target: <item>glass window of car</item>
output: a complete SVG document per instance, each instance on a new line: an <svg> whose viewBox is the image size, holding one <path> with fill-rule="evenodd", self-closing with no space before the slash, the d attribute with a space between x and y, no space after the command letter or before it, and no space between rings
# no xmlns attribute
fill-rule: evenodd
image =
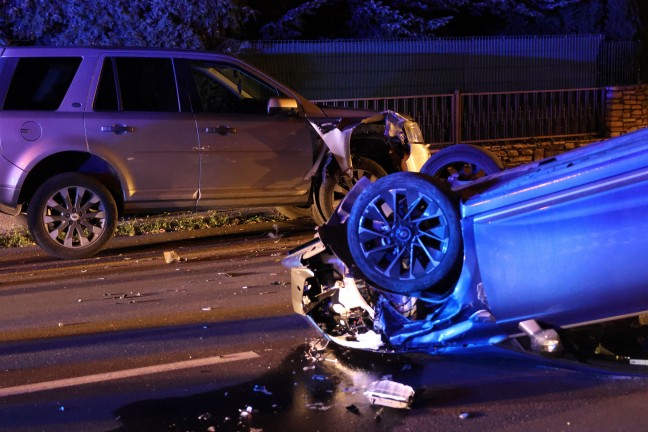
<svg viewBox="0 0 648 432"><path fill-rule="evenodd" d="M58 109L70 85L81 62L81 58L73 57L34 57L32 58L20 58L13 75L5 101L3 109L8 110L26 110L53 111Z"/></svg>
<svg viewBox="0 0 648 432"><path fill-rule="evenodd" d="M199 101L198 111L217 113L239 113L260 114L266 112L268 100L279 95L278 91L262 82L245 72L231 66L227 65L204 62L191 62L192 75Z"/></svg>
<svg viewBox="0 0 648 432"><path fill-rule="evenodd" d="M142 58L122 57L120 58L107 58L104 63L94 104L95 111L140 111L163 112L179 112L178 94L172 60L163 58Z"/></svg>

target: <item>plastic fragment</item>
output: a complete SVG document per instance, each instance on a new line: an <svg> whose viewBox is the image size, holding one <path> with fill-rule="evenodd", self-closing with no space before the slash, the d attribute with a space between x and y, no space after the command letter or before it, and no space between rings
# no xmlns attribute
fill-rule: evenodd
<svg viewBox="0 0 648 432"><path fill-rule="evenodd" d="M277 224L273 224L273 232L268 233L268 237L275 239L277 239L283 237L283 234L279 234L279 228Z"/></svg>
<svg viewBox="0 0 648 432"><path fill-rule="evenodd" d="M172 263L176 261L180 261L180 256L174 251L166 251L163 253L165 261L168 264Z"/></svg>
<svg viewBox="0 0 648 432"><path fill-rule="evenodd" d="M461 412L458 417L462 420L465 420L471 417L470 413L468 412Z"/></svg>
<svg viewBox="0 0 648 432"><path fill-rule="evenodd" d="M348 411L354 414L359 414L359 409L356 405L352 404L346 407L347 411Z"/></svg>
<svg viewBox="0 0 648 432"><path fill-rule="evenodd" d="M251 406L246 406L243 410L239 409L240 414L240 418L243 419L249 418L252 415L253 409Z"/></svg>
<svg viewBox="0 0 648 432"><path fill-rule="evenodd" d="M318 402L317 402L310 404L306 404L306 405L309 409L314 410L325 411L330 409L332 407L330 406L322 404L324 403Z"/></svg>
<svg viewBox="0 0 648 432"><path fill-rule="evenodd" d="M213 416L208 412L207 412L198 416L198 419L201 420L205 421L210 419Z"/></svg>
<svg viewBox="0 0 648 432"><path fill-rule="evenodd" d="M377 421L377 422L382 420L382 416L384 411L384 408L381 407L381 408L377 410L374 416L374 420Z"/></svg>
<svg viewBox="0 0 648 432"><path fill-rule="evenodd" d="M272 392L268 391L266 387L264 386L259 385L255 385L253 391L256 392L263 393L267 395L272 395Z"/></svg>
<svg viewBox="0 0 648 432"><path fill-rule="evenodd" d="M324 381L328 378L326 376L317 374L312 376L312 379L316 381Z"/></svg>
<svg viewBox="0 0 648 432"><path fill-rule="evenodd" d="M370 385L368 390L364 392L365 395L372 404L385 406L395 408L403 408L408 409L413 401L414 391L412 387L403 384L388 380L380 380L374 382Z"/></svg>

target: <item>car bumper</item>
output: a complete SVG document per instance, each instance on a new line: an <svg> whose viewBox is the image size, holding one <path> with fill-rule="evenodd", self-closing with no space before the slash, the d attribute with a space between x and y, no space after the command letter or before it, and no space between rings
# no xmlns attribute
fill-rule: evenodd
<svg viewBox="0 0 648 432"><path fill-rule="evenodd" d="M22 205L17 202L20 194L20 189L15 186L23 181L24 171L12 164L4 158L0 156L0 172L2 175L0 178L0 212L13 216L18 215L21 211Z"/></svg>

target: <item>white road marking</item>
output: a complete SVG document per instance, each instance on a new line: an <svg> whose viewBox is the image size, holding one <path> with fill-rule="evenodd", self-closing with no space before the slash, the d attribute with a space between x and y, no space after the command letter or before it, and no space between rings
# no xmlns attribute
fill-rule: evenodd
<svg viewBox="0 0 648 432"><path fill-rule="evenodd" d="M249 351L219 356L178 362L119 371L96 374L78 377L4 388L0 388L0 397L11 396L61 388L113 380L158 373L174 371L184 369L207 366L216 364L250 359L261 357L253 351Z"/></svg>

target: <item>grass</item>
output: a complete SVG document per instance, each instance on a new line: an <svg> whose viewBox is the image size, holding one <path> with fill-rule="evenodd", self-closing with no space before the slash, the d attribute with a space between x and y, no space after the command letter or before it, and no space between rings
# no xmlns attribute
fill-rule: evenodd
<svg viewBox="0 0 648 432"><path fill-rule="evenodd" d="M209 211L205 213L172 213L160 215L143 217L132 217L120 219L114 236L134 236L158 233L199 230L219 227L240 225L263 222L274 222L287 219L277 213L253 213ZM25 227L18 227L0 235L0 248L22 247L34 245L33 239Z"/></svg>

